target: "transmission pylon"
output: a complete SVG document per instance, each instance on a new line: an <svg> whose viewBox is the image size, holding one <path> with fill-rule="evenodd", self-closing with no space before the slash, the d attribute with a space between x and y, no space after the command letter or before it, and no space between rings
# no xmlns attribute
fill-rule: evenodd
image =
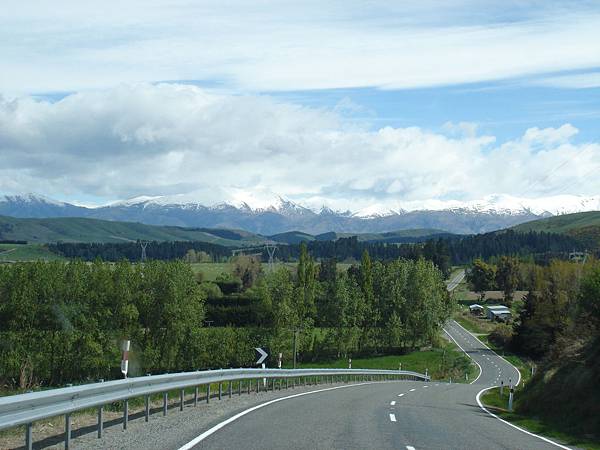
<svg viewBox="0 0 600 450"><path fill-rule="evenodd" d="M265 248L267 251L269 258L268 263L269 271L272 272L274 268L274 255L277 249L277 247L274 243L270 243L269 242L265 243Z"/></svg>
<svg viewBox="0 0 600 450"><path fill-rule="evenodd" d="M145 262L147 257L146 254L146 248L148 244L148 242L146 241L140 241L141 249L141 262Z"/></svg>

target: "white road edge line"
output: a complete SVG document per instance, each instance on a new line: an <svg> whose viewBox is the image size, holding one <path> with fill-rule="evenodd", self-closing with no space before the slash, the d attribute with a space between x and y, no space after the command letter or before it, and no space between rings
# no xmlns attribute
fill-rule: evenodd
<svg viewBox="0 0 600 450"><path fill-rule="evenodd" d="M468 333L475 339L479 342L486 348L493 353L498 357L505 361L508 364L515 369L518 375L518 379L516 384L514 385L517 386L521 381L521 374L518 368L517 369L514 365L491 349L474 335L461 325L457 322L454 319L453 322L464 330Z"/></svg>
<svg viewBox="0 0 600 450"><path fill-rule="evenodd" d="M474 384L481 376L483 372L482 368L478 362L469 354L465 351L462 347L448 332L445 328L443 330L454 343L478 366L479 370L479 375L472 381L468 384Z"/></svg>
<svg viewBox="0 0 600 450"><path fill-rule="evenodd" d="M227 425L244 416L254 411L275 403L285 400L300 397L306 395L328 391L352 387L368 385L378 383L376 382L364 382L366 383L350 384L351 385L338 386L300 393L275 399L255 406L247 409L219 423L181 447L177 450L187 450L191 449L205 439Z"/></svg>
<svg viewBox="0 0 600 450"><path fill-rule="evenodd" d="M392 422L396 422L396 418L395 414L391 413L390 412L389 417Z"/></svg>
<svg viewBox="0 0 600 450"><path fill-rule="evenodd" d="M520 431L532 436L540 439L546 442L566 450L571 450L570 448L557 443L549 439L544 437L528 431L505 420L501 418L484 407L480 399L480 398L483 393L496 387L496 386L486 388L482 389L477 395L476 399L478 404L480 408L490 415L504 423Z"/></svg>

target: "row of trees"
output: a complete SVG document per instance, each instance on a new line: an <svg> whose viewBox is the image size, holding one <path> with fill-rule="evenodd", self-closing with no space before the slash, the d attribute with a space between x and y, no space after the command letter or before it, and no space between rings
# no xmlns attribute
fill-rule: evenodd
<svg viewBox="0 0 600 450"><path fill-rule="evenodd" d="M105 261L116 262L125 259L131 261L140 261L142 255L140 242L114 243L86 243L58 242L47 245L50 251L70 259L80 259L91 262L99 258ZM224 260L231 256L231 250L225 246L197 241L154 241L147 244L146 253L148 259L159 260L166 260L187 259L191 262L203 262L207 260L218 261Z"/></svg>
<svg viewBox="0 0 600 450"><path fill-rule="evenodd" d="M486 260L504 255L525 256L548 262L553 258L562 257L570 251L583 249L582 243L572 237L553 233L535 232L520 233L512 230L507 231L465 236L452 236L444 235L422 242L422 238L396 238L400 242L378 242L361 241L355 236L325 241L319 240L301 244L286 245L282 244L277 247L277 259L284 261L298 261L301 251L301 245L306 245L311 255L319 260L335 258L339 261L353 260L358 262L364 252L368 251L373 259L390 261L400 258L417 260L423 258L433 261L443 273L447 275L451 264L467 264L478 258ZM183 258L190 262L221 261L231 256L231 251L228 247L204 242L149 242L146 253L149 259L171 260ZM69 258L79 258L90 262L99 257L106 261L117 261L124 259L139 261L141 256L140 243L130 243L58 243L48 245L51 251ZM223 229L224 236L234 233ZM263 259L269 258L265 249Z"/></svg>
<svg viewBox="0 0 600 450"><path fill-rule="evenodd" d="M431 262L424 260L396 260L388 263L372 262L367 251L363 254L360 266L353 266L346 272L338 272L335 260L328 260L318 265L308 255L305 246L301 252L296 279L284 268L266 276L263 282L256 287L260 292L267 321L276 333L284 335L291 330L309 330L316 326L328 333L327 338L334 344L329 348L339 356L355 353L403 350L433 343L452 309L452 302L446 290L443 275Z"/></svg>
<svg viewBox="0 0 600 450"><path fill-rule="evenodd" d="M364 352L398 351L432 343L453 307L440 271L429 261L423 259L372 263L368 253L364 253L361 265L344 272L338 272L334 259L318 264L303 245L295 272L284 267L267 275L251 261L241 259L236 271L249 282L245 292L255 299L252 307L245 311L254 315L256 321L245 326L205 326L206 299L210 307L218 308L221 301L235 302L235 291L226 297L214 283L200 283L189 265L181 261L166 262L151 261L144 264L85 262L20 263L0 266L0 384L27 388L34 384L53 385L103 378L119 378L119 342L125 338L132 340L131 368L132 374L157 373L191 369L247 366L252 364L253 347L267 345L290 356L294 334L298 336L298 346L303 359ZM245 315L243 310L221 308L223 324L233 323Z"/></svg>
<svg viewBox="0 0 600 450"><path fill-rule="evenodd" d="M520 269L520 262L516 257L502 256L497 265L488 264L480 259L476 259L466 274L467 281L471 283L473 290L479 294L481 302L485 300L486 291L499 289L504 292L504 301L508 306L512 306L513 296L515 291L518 287L523 285Z"/></svg>

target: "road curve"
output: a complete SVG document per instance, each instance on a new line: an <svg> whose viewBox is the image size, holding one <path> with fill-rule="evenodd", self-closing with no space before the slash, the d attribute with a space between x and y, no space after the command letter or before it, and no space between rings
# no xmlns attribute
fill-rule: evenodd
<svg viewBox="0 0 600 450"><path fill-rule="evenodd" d="M196 440L181 439L181 450L193 449L274 449L278 448L297 449L484 449L537 449L566 448L519 430L496 418L481 408L477 401L478 394L488 387L520 382L520 374L513 366L488 348L470 333L454 321L449 321L444 332L464 350L480 368L480 375L469 384L438 382L399 381L380 383L363 383L335 388L323 387L312 393L276 401L229 418L226 423L221 422L207 430L199 430ZM464 278L464 273L454 278L448 285L450 291Z"/></svg>

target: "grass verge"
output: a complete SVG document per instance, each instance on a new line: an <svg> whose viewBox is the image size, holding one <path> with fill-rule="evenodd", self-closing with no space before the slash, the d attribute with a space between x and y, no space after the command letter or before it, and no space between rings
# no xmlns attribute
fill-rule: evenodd
<svg viewBox="0 0 600 450"><path fill-rule="evenodd" d="M504 395L500 397L500 388L494 388L483 394L481 398L482 402L489 410L503 419L533 433L538 434L551 439L555 439L567 445L572 445L580 448L592 450L600 450L600 442L592 440L588 438L563 429L556 425L543 420L537 417L527 416L514 412L507 411L508 395L508 390L504 389ZM520 388L515 394L515 399L518 399Z"/></svg>
<svg viewBox="0 0 600 450"><path fill-rule="evenodd" d="M443 342L440 347L422 351L417 351L402 355L391 355L368 358L352 358L352 369L367 369L398 370L401 364L402 369L422 373L428 372L434 380L447 380L451 377L455 382L469 382L476 378L479 372L478 368L453 343ZM299 368L348 368L348 358L341 358L336 360L316 363L300 363Z"/></svg>

